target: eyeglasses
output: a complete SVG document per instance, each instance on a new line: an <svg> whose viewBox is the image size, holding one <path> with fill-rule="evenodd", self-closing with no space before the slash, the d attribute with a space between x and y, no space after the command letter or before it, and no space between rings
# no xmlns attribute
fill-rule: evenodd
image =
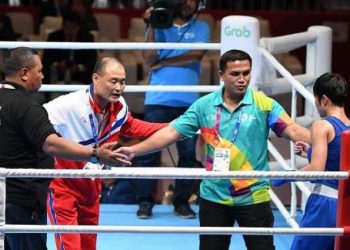
<svg viewBox="0 0 350 250"><path fill-rule="evenodd" d="M231 75L236 77L241 75L242 74L244 76L248 76L251 72L251 70L246 70L244 71L234 71L230 72Z"/></svg>

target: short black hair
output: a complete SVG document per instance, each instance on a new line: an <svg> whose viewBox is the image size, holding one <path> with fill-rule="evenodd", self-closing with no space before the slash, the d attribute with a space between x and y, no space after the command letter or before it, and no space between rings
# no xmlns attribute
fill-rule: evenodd
<svg viewBox="0 0 350 250"><path fill-rule="evenodd" d="M5 59L4 68L4 72L5 76L12 76L14 75L24 68L32 69L35 65L35 63L34 56L38 55L38 52L34 49L27 47L18 47L8 51Z"/></svg>
<svg viewBox="0 0 350 250"><path fill-rule="evenodd" d="M230 50L226 52L220 57L220 69L222 72L226 70L227 66L227 63L230 61L234 61L238 60L240 61L245 60L249 60L251 67L252 65L252 60L249 54L241 50Z"/></svg>
<svg viewBox="0 0 350 250"><path fill-rule="evenodd" d="M323 74L319 77L317 78L313 87L313 92L315 97L321 98L324 95L328 97L334 105L340 107L344 107L345 104L348 91L348 84L346 80L340 75L336 73L332 73L328 72Z"/></svg>

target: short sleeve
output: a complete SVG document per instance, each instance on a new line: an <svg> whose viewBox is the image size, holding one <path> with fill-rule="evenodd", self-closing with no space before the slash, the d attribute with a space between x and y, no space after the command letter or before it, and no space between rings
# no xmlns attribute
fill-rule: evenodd
<svg viewBox="0 0 350 250"><path fill-rule="evenodd" d="M274 100L273 100L272 104L272 108L269 113L268 118L268 123L270 128L275 132L277 136L281 137L283 132L291 123L292 125L293 121L284 109L279 103Z"/></svg>
<svg viewBox="0 0 350 250"><path fill-rule="evenodd" d="M181 134L187 137L191 137L196 134L200 127L200 119L199 121L200 113L200 106L197 101L193 104L192 104L186 112L170 124L172 126Z"/></svg>
<svg viewBox="0 0 350 250"><path fill-rule="evenodd" d="M207 23L203 21L197 21L198 23L198 29L197 27L198 32L196 34L194 42L206 42L204 43L210 42L210 36L211 38L209 27Z"/></svg>
<svg viewBox="0 0 350 250"><path fill-rule="evenodd" d="M48 115L46 111L42 106L38 104L39 105L33 105L29 106L27 110L23 114L23 119L22 125L23 125L22 129L29 140L36 148L40 152L44 143L47 137L51 134L56 134L55 130L49 120Z"/></svg>
<svg viewBox="0 0 350 250"><path fill-rule="evenodd" d="M62 111L59 104L56 100L54 100L46 104L44 104L44 108L45 108L48 114L49 119L51 123L54 127L58 133L61 133L60 129L61 129L63 121L67 121L68 120L67 115L67 113Z"/></svg>

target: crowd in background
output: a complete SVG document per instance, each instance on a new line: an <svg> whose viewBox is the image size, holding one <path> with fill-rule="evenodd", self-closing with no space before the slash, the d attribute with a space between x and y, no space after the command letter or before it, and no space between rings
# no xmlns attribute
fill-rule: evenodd
<svg viewBox="0 0 350 250"><path fill-rule="evenodd" d="M346 0L273 0L206 0L206 7L210 9L221 9L234 8L248 10L278 10L276 9L285 10L310 10L349 9L350 7L350 2ZM98 8L145 8L153 1L147 0L90 0L91 6ZM34 5L39 6L52 0L0 0L0 4L11 5L9 6L30 5ZM62 0L65 2L69 2L69 0Z"/></svg>

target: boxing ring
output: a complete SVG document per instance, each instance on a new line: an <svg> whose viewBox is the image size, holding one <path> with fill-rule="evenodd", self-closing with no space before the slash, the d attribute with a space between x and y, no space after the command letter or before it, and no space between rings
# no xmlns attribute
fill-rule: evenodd
<svg viewBox="0 0 350 250"><path fill-rule="evenodd" d="M334 173L326 172L302 172L274 171L265 172L249 171L208 172L203 169L135 168L114 168L110 170L93 171L89 170L0 169L0 249L4 249L3 237L7 233L39 233L46 232L103 233L168 234L279 234L331 235L337 236L336 249L341 250L349 249L350 243L350 216L343 210L350 205L350 183L349 179L350 157L346 152L350 152L350 133L344 133L342 139L341 165L342 171ZM296 215L296 188L300 189L307 198L311 191L303 182L291 183L291 208L289 212L274 192L270 190L271 199L278 209L290 227L261 228L225 227L202 228L197 226L87 226L57 226L11 225L5 224L5 179L17 177L51 178L55 177L68 178L144 178L167 179L185 178L190 179L215 178L235 178L239 179L258 178L291 178L301 180L324 179L340 179L338 202L338 216L336 228L300 228L295 219ZM0 48L12 48L20 46L25 46L38 49L106 49L110 50L161 49L193 49L220 50L221 54L232 48L241 49L249 53L253 59L252 78L251 87L264 91L268 94L291 92L291 117L304 126L309 126L313 120L317 117L314 106L314 98L310 91L313 81L322 73L330 71L331 61L331 40L332 32L330 28L323 26L312 26L307 31L280 37L266 38L260 38L258 20L252 17L238 16L232 16L223 18L221 28L221 43L186 44L174 43L111 43L13 42L0 42ZM306 70L305 74L292 76L272 55L293 50L303 46L307 46ZM163 91L210 92L216 90L218 86L168 86L164 88L157 86L126 85L125 92ZM290 147L290 160L286 160L269 139L267 148L276 161L270 163L272 170L278 166L284 170L295 169L304 163L294 156L293 147ZM86 85L43 85L40 91L55 92L68 92L86 88ZM306 99L305 115L301 117L296 117L297 92ZM272 69L283 77L267 75Z"/></svg>

